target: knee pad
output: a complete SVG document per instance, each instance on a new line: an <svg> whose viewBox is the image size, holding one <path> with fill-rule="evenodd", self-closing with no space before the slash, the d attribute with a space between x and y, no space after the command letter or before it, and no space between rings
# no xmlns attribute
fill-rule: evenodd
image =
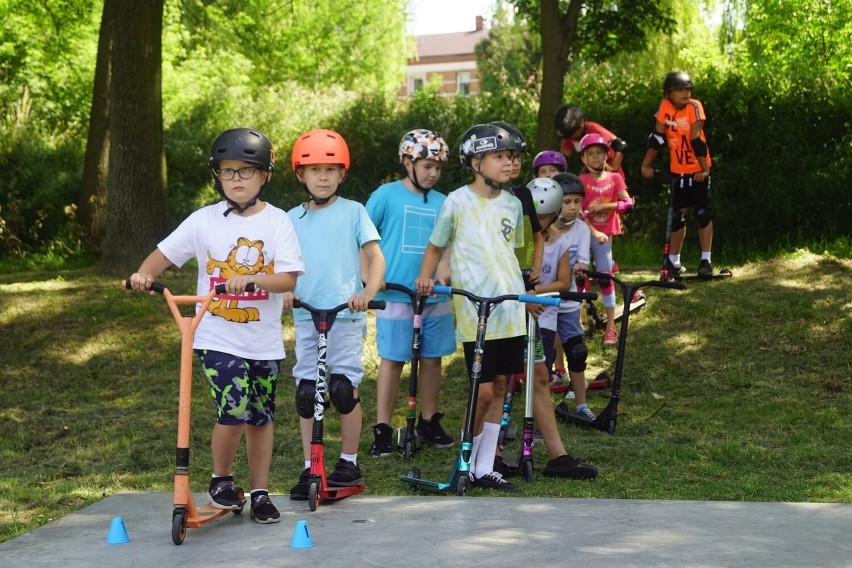
<svg viewBox="0 0 852 568"><path fill-rule="evenodd" d="M562 345L568 362L568 371L580 372L585 371L588 352L587 348L581 336L571 338Z"/></svg>
<svg viewBox="0 0 852 568"><path fill-rule="evenodd" d="M602 295L606 295L612 293L614 290L614 285L612 280L606 279L597 279L596 282L599 288Z"/></svg>
<svg viewBox="0 0 852 568"><path fill-rule="evenodd" d="M332 373L329 382L329 392L332 403L341 415L345 415L351 413L361 399L354 396L354 388L351 382L345 375Z"/></svg>
<svg viewBox="0 0 852 568"><path fill-rule="evenodd" d="M672 211L671 231L674 232L678 231L682 229L686 226L686 217L684 213L678 210Z"/></svg>
<svg viewBox="0 0 852 568"><path fill-rule="evenodd" d="M714 217L714 211L709 207L707 208L698 208L694 209L693 214L695 220L699 228L704 228L708 226Z"/></svg>
<svg viewBox="0 0 852 568"><path fill-rule="evenodd" d="M312 418L314 413L316 390L316 385L315 381L306 380L302 380L298 383L295 397L296 409L300 417L305 418Z"/></svg>

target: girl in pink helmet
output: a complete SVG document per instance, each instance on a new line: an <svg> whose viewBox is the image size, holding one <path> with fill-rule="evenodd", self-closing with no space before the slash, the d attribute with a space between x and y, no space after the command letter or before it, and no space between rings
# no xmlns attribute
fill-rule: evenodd
<svg viewBox="0 0 852 568"><path fill-rule="evenodd" d="M598 134L588 134L582 138L580 145L580 157L586 169L580 176L585 192L582 208L587 223L591 231L591 249L596 271L612 273L613 264L612 255L612 237L621 234L620 214L627 213L632 209L635 200L629 195L622 175L606 168L609 146L604 137ZM603 340L603 345L614 345L617 341L617 331L615 325L615 295L614 286L611 280L598 282L604 304L607 320L606 329Z"/></svg>

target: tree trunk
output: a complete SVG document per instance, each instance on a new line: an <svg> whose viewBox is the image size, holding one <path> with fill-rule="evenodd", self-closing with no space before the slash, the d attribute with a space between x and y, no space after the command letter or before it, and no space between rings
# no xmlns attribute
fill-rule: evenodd
<svg viewBox="0 0 852 568"><path fill-rule="evenodd" d="M161 79L161 43L163 8L164 0L145 0L126 2L119 0L106 0L120 5L119 14L115 19L111 59L112 78L109 95L109 118L108 122L109 156L107 219L100 268L102 272L129 275L165 235L167 229L165 167L163 140Z"/></svg>
<svg viewBox="0 0 852 568"><path fill-rule="evenodd" d="M571 49L583 0L571 0L565 15L560 14L559 0L541 0L540 22L542 46L542 80L536 139L536 150L555 149L559 148L559 139L553 125L554 114L562 101L564 89L564 81L572 53Z"/></svg>
<svg viewBox="0 0 852 568"><path fill-rule="evenodd" d="M110 68L111 49L117 2L108 0L104 2L99 34L98 48L89 126L78 213L78 220L84 231L87 247L94 252L99 252L106 225L106 214L109 141L108 135Z"/></svg>

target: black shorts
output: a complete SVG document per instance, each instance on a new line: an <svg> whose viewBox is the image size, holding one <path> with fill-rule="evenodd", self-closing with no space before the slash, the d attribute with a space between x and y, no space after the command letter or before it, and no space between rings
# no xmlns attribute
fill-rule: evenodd
<svg viewBox="0 0 852 568"><path fill-rule="evenodd" d="M485 341L481 367L480 383L492 383L497 375L519 374L524 372L525 362L525 352L526 336L517 336L509 338L490 340ZM472 381L472 369L474 358L474 348L475 342L462 342L470 381Z"/></svg>
<svg viewBox="0 0 852 568"><path fill-rule="evenodd" d="M710 175L702 182L695 181L692 174L672 174L671 182L672 200L674 210L683 210L691 207L695 209L710 209Z"/></svg>

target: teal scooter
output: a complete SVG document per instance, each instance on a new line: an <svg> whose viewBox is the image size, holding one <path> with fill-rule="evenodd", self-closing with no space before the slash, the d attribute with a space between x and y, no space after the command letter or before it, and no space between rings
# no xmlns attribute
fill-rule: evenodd
<svg viewBox="0 0 852 568"><path fill-rule="evenodd" d="M535 303L558 307L560 298L550 298L524 294L512 294L488 298L477 296L465 290L441 286L433 286L433 294L463 295L472 302L478 314L478 322L474 348L474 359L472 368L470 393L468 399L468 406L460 450L446 482L433 481L421 479L421 472L416 466L412 466L406 475L400 477L406 488L413 490L422 487L439 491L452 490L457 496L463 496L471 486L471 458L476 407L488 318L494 309L504 301L518 301L526 303Z"/></svg>

